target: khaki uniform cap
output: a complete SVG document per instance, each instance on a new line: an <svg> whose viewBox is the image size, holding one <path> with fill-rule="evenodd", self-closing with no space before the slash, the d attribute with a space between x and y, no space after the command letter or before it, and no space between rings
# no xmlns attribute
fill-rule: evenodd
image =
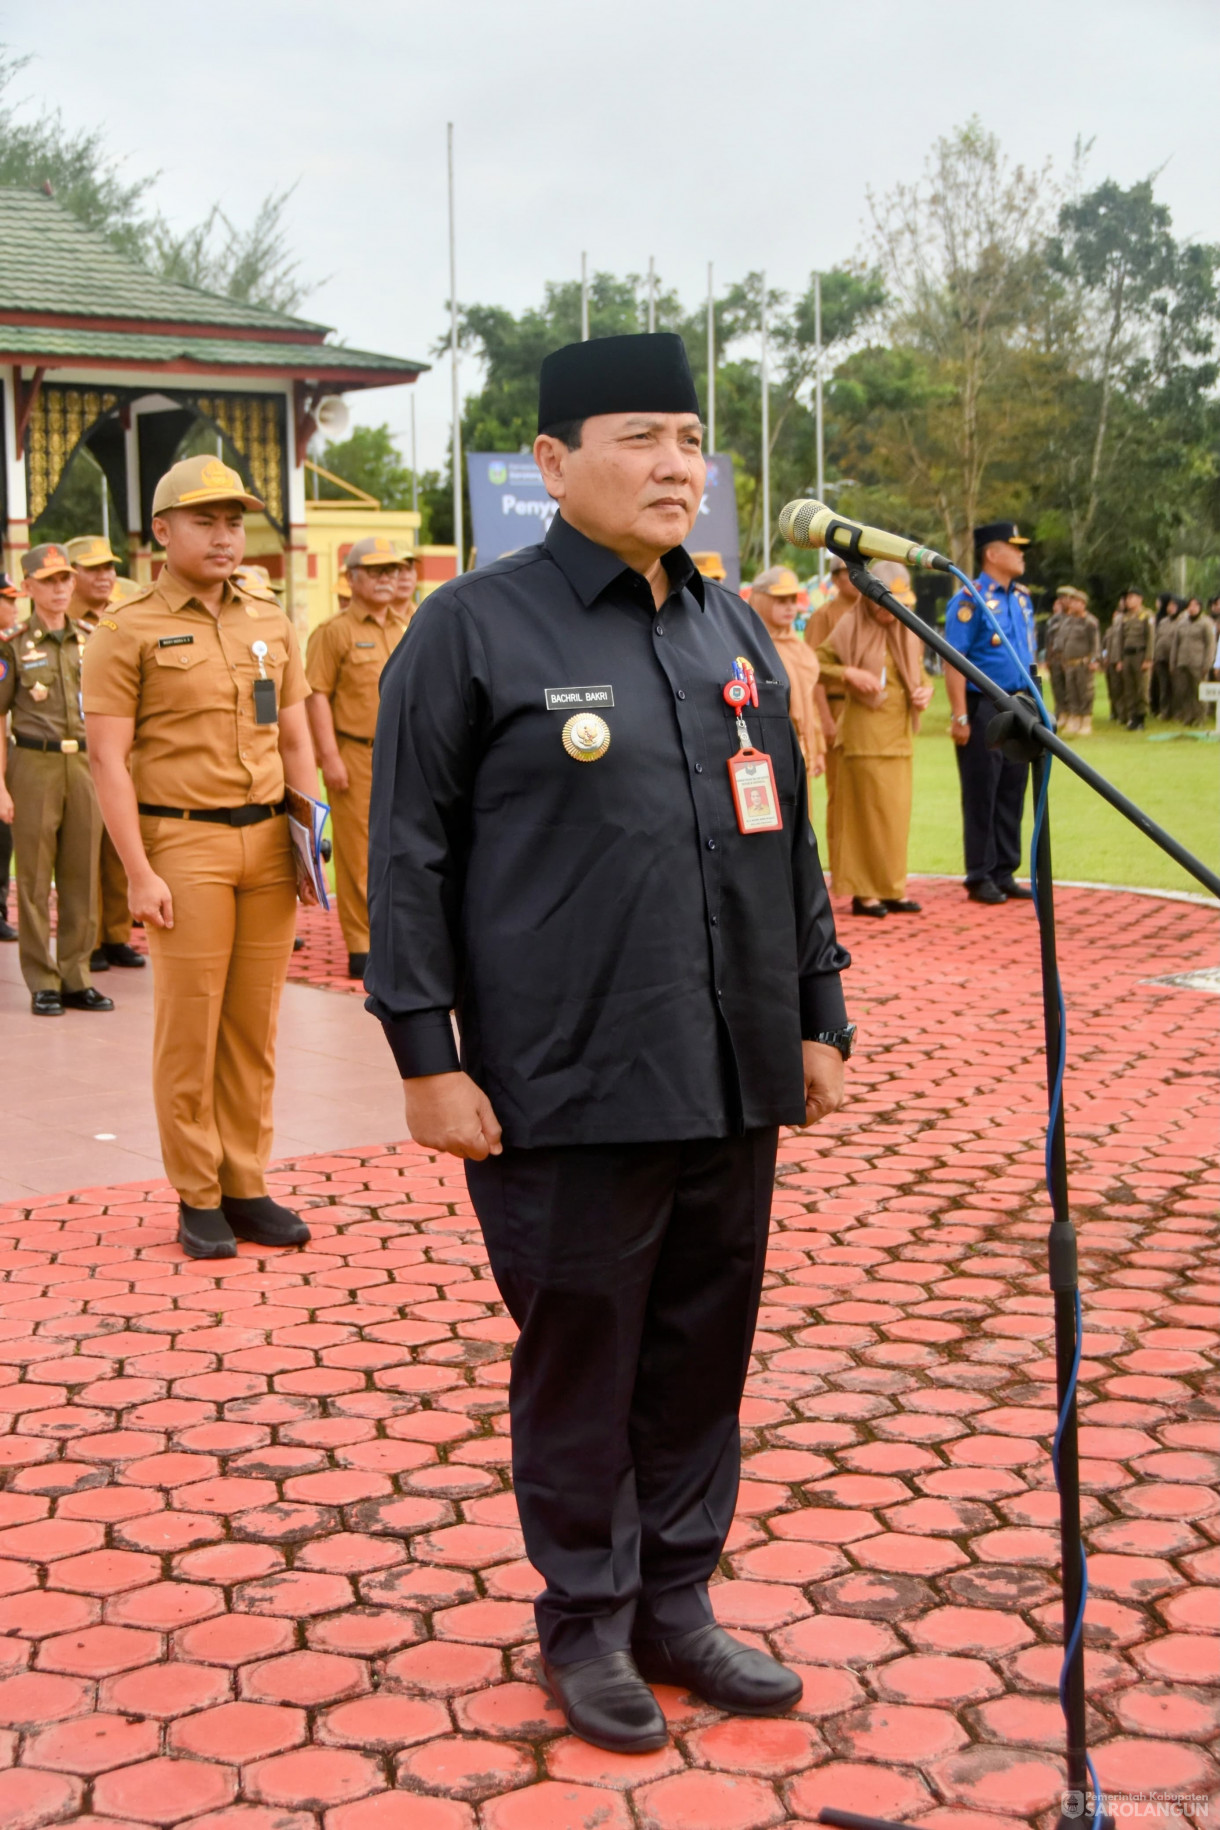
<svg viewBox="0 0 1220 1830"><path fill-rule="evenodd" d="M32 548L22 556L22 570L24 579L45 580L70 571L71 566L66 547L53 543L45 543Z"/></svg>
<svg viewBox="0 0 1220 1830"><path fill-rule="evenodd" d="M233 501L252 511L262 510L264 504L249 492L239 474L216 456L200 456L180 461L161 477L154 492L152 512L155 517L177 507L199 506L220 502Z"/></svg>
<svg viewBox="0 0 1220 1830"><path fill-rule="evenodd" d="M698 572L704 577L719 581L726 578L727 574L722 555L715 551L700 551L691 553L690 557Z"/></svg>
<svg viewBox="0 0 1220 1830"><path fill-rule="evenodd" d="M111 605L121 605L136 596L142 595L145 589L138 581L125 576L120 575L116 579L109 601Z"/></svg>
<svg viewBox="0 0 1220 1830"><path fill-rule="evenodd" d="M751 592L760 592L773 597L789 597L799 595L802 589L799 580L791 569L781 566L774 566L761 573L752 581Z"/></svg>
<svg viewBox="0 0 1220 1830"><path fill-rule="evenodd" d="M349 550L344 560L344 568L349 571L361 566L368 568L383 567L396 567L405 563L404 559L386 535L374 535L356 542Z"/></svg>
<svg viewBox="0 0 1220 1830"><path fill-rule="evenodd" d="M101 536L88 535L74 538L67 543L66 552L73 566L88 569L117 565L118 561L107 539Z"/></svg>

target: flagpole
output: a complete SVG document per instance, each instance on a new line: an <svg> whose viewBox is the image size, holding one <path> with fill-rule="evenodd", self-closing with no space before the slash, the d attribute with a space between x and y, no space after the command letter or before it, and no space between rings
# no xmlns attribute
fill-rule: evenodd
<svg viewBox="0 0 1220 1830"><path fill-rule="evenodd" d="M713 263L708 262L707 322L707 366L708 370L707 393L708 425L708 451L714 453L716 449L715 409L715 341Z"/></svg>
<svg viewBox="0 0 1220 1830"><path fill-rule="evenodd" d="M459 575L464 571L464 539L459 367L458 348L458 318L456 288L455 211L453 135L453 123L447 125L450 288L451 332L450 343L452 395L452 465L454 534L457 553L456 570Z"/></svg>
<svg viewBox="0 0 1220 1830"><path fill-rule="evenodd" d="M589 317L589 299L587 261L587 253L581 252L581 295L580 299L581 319L581 341L588 341L590 336Z"/></svg>
<svg viewBox="0 0 1220 1830"><path fill-rule="evenodd" d="M648 309L647 320L649 333L654 333L656 326L655 295L655 257L650 256L649 263L648 286Z"/></svg>
<svg viewBox="0 0 1220 1830"><path fill-rule="evenodd" d="M418 483L415 384L413 384L409 397L410 419L411 504L413 513L418 513ZM418 545L418 528L414 537Z"/></svg>
<svg viewBox="0 0 1220 1830"><path fill-rule="evenodd" d="M765 269L762 276L760 380L761 378L761 436L762 454L761 469L763 570L769 568L771 561L769 422L768 314L766 275Z"/></svg>
<svg viewBox="0 0 1220 1830"><path fill-rule="evenodd" d="M825 500L824 455L824 412L822 358L822 309L820 273L814 273L815 330L815 382L817 497L820 502ZM824 548L818 548L818 581L822 583L825 573L826 557Z"/></svg>

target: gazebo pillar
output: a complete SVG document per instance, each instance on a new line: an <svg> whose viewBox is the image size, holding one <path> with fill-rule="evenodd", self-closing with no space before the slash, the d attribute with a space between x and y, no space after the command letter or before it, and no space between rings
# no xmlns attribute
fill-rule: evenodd
<svg viewBox="0 0 1220 1830"><path fill-rule="evenodd" d="M21 556L29 547L28 502L24 453L17 436L18 402L22 394L20 366L13 366L3 370L3 450L6 517L3 546L4 569L18 577Z"/></svg>
<svg viewBox="0 0 1220 1830"><path fill-rule="evenodd" d="M304 460L307 443L300 442L296 395L293 389L287 399L286 422L287 507L288 511L287 540L284 557L284 607L302 638L309 632L309 567Z"/></svg>

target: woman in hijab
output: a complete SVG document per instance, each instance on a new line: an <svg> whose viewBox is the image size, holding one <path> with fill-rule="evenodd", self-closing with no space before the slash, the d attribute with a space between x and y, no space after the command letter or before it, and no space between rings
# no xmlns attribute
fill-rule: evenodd
<svg viewBox="0 0 1220 1830"><path fill-rule="evenodd" d="M834 739L839 758L840 815L832 842L830 862L835 893L852 896L852 913L872 917L919 912L921 904L906 898L907 856L912 797L913 735L933 693L923 667L923 643L885 610L863 597L837 624L817 651L824 685L846 692ZM871 568L903 602L915 602L906 567L884 560Z"/></svg>

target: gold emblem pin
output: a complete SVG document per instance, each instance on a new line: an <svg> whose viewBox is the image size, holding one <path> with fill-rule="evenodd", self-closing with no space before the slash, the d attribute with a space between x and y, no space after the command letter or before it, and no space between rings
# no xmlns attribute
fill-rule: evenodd
<svg viewBox="0 0 1220 1830"><path fill-rule="evenodd" d="M588 712L582 712L571 717L564 725L562 735L564 747L569 756L582 762L596 760L605 755L610 745L611 733L607 722L598 715Z"/></svg>

